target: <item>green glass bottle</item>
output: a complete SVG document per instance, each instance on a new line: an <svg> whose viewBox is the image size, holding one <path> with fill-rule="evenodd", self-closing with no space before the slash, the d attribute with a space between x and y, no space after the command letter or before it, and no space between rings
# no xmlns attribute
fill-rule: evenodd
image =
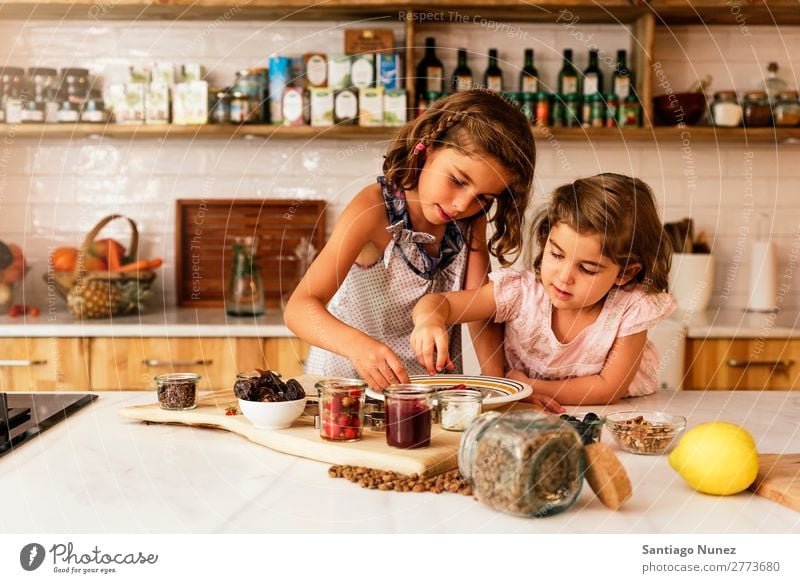
<svg viewBox="0 0 800 583"><path fill-rule="evenodd" d="M558 76L558 94L563 96L578 93L578 73L573 64L573 53L572 49L565 49L563 55L563 65Z"/></svg>
<svg viewBox="0 0 800 583"><path fill-rule="evenodd" d="M584 98L595 95L603 92L603 76L598 66L598 49L591 49L589 53L589 66L583 71L583 94Z"/></svg>
<svg viewBox="0 0 800 583"><path fill-rule="evenodd" d="M460 48L458 51L458 64L453 74L452 83L452 92L466 91L473 88L473 79L472 72L467 62L467 52L465 48Z"/></svg>
<svg viewBox="0 0 800 583"><path fill-rule="evenodd" d="M488 90L500 93L502 92L503 86L502 71L498 65L498 54L497 49L489 49L488 66L484 75L484 85Z"/></svg>
<svg viewBox="0 0 800 583"><path fill-rule="evenodd" d="M618 50L617 57L617 63L613 77L613 93L616 94L620 101L624 102L630 94L633 87L633 82L632 75L628 68L626 54L626 50Z"/></svg>
<svg viewBox="0 0 800 583"><path fill-rule="evenodd" d="M538 84L538 71L534 65L534 49L525 49L524 56L524 66L520 74L520 79L519 90L524 93L536 93L539 91Z"/></svg>

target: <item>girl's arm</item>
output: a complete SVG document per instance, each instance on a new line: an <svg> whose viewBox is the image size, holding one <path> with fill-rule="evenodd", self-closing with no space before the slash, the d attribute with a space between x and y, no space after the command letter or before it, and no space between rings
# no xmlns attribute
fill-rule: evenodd
<svg viewBox="0 0 800 583"><path fill-rule="evenodd" d="M504 373L503 325L494 322L492 318L469 322L468 326L473 344L481 369L481 375L502 377ZM486 238L487 220L484 214L474 220L471 230L471 238L464 289L471 290L489 283L489 274L491 270L490 261Z"/></svg>
<svg viewBox="0 0 800 583"><path fill-rule="evenodd" d="M426 295L417 302L412 314L415 327L411 336L411 344L418 361L432 375L451 364L448 346L449 336L447 329L450 325L479 320L485 320L494 315L496 308L493 289L493 283L489 282L479 288L465 291Z"/></svg>
<svg viewBox="0 0 800 583"><path fill-rule="evenodd" d="M513 371L506 376L510 378L523 381L531 385L535 393L546 395L555 399L561 404L574 405L601 405L613 403L624 397L638 370L647 340L647 332L643 331L636 334L617 338L612 346L603 369L599 374L563 380L537 380L529 378L519 371Z"/></svg>
<svg viewBox="0 0 800 583"><path fill-rule="evenodd" d="M349 359L363 379L375 388L382 388L389 384L408 381L408 375L400 360L389 347L337 319L329 313L326 306L346 277L362 250L371 244L380 249L385 248L386 213L379 186L374 184L361 191L345 209L335 227L328 242L311 265L290 298L285 310L284 316L287 327L299 337L314 345Z"/></svg>

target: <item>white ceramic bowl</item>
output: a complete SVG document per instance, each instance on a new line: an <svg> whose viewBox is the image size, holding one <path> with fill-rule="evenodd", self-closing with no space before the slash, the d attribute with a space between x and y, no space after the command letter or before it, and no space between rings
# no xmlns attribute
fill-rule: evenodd
<svg viewBox="0 0 800 583"><path fill-rule="evenodd" d="M290 427L295 420L298 419L305 409L306 401L306 397L297 400L278 402L262 402L250 401L239 399L239 407L243 415L257 428L276 429L284 429Z"/></svg>

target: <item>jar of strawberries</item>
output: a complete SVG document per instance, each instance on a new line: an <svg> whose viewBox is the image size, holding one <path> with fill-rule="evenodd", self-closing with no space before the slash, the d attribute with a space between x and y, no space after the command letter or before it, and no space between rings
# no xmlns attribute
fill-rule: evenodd
<svg viewBox="0 0 800 583"><path fill-rule="evenodd" d="M320 435L323 440L349 442L361 439L363 427L365 398L367 385L364 381L356 379L332 378L317 382L315 386L319 394L320 426Z"/></svg>

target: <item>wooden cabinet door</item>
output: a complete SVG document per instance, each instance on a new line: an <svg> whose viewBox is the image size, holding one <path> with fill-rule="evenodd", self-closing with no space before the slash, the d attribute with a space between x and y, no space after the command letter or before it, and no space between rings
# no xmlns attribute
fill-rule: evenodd
<svg viewBox="0 0 800 583"><path fill-rule="evenodd" d="M303 374L309 347L308 343L296 338L269 338L264 341L264 350L266 363L270 369L280 372L283 378L285 379Z"/></svg>
<svg viewBox="0 0 800 583"><path fill-rule="evenodd" d="M800 340L778 339L688 339L687 344L687 375L685 388L692 390L712 389L717 390L788 390L800 388Z"/></svg>
<svg viewBox="0 0 800 583"><path fill-rule="evenodd" d="M198 374L201 378L198 388L202 390L219 390L226 387L232 388L237 370L237 339L212 337L190 338L175 338L154 337L150 338L92 338L91 359L91 370L92 388L100 390L141 390L155 387L153 378L160 374L176 372L190 372Z"/></svg>
<svg viewBox="0 0 800 583"><path fill-rule="evenodd" d="M0 391L62 391L86 390L90 387L87 340L82 338L0 338Z"/></svg>

